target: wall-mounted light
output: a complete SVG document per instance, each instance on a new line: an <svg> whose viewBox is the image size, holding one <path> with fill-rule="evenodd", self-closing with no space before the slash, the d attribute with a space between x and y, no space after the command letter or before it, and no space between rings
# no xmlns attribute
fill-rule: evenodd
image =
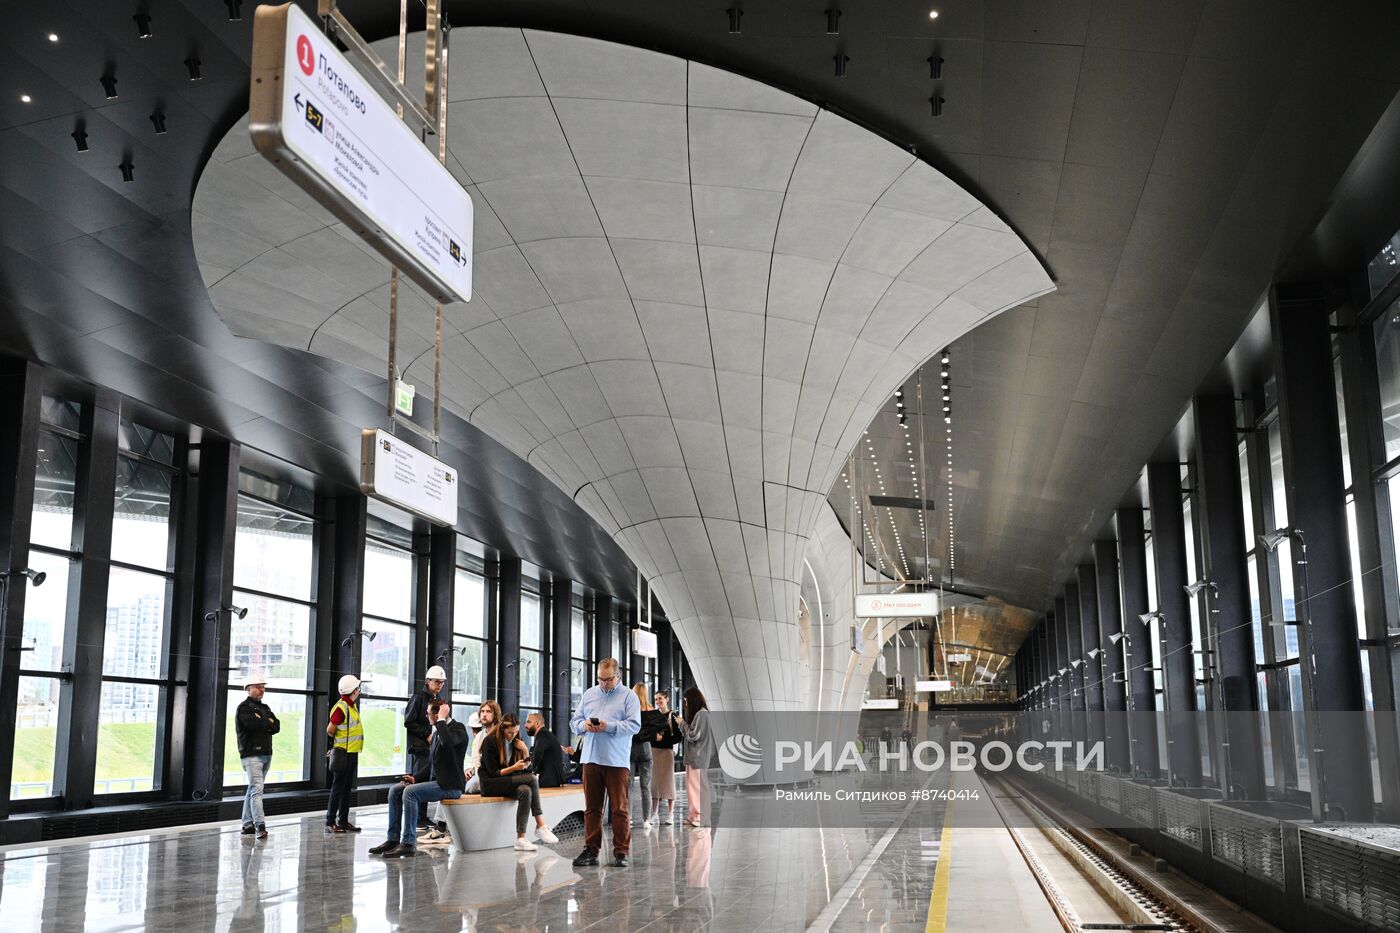
<svg viewBox="0 0 1400 933"><path fill-rule="evenodd" d="M212 611L205 613L204 618L207 621L214 621L217 617L220 611L229 613L234 617L240 620L246 618L248 612L247 608L230 605L220 610Z"/></svg>
<svg viewBox="0 0 1400 933"><path fill-rule="evenodd" d="M1119 632L1111 634L1109 637L1110 642L1115 645L1122 641L1126 641L1131 646L1131 638L1128 633L1119 631Z"/></svg>
<svg viewBox="0 0 1400 933"><path fill-rule="evenodd" d="M1150 625L1152 621L1164 622L1166 617L1163 613L1157 610L1154 610L1150 612L1137 615L1139 620L1144 626Z"/></svg>
<svg viewBox="0 0 1400 933"><path fill-rule="evenodd" d="M1090 659L1097 659L1102 652L1102 650L1098 648L1095 648L1090 650L1087 654Z"/></svg>
<svg viewBox="0 0 1400 933"><path fill-rule="evenodd" d="M6 571L4 577L24 577L28 579L31 584L36 587L41 586L45 581L47 576L45 572L35 570L31 568L25 568L23 569Z"/></svg>
<svg viewBox="0 0 1400 933"><path fill-rule="evenodd" d="M350 647L358 637L364 636L368 641L373 642L377 636L377 632L373 631L360 630L342 639L340 643L341 647Z"/></svg>
<svg viewBox="0 0 1400 933"><path fill-rule="evenodd" d="M1293 537L1302 538L1302 529L1290 528L1288 529L1276 529L1257 536L1257 542L1270 553L1274 553L1283 542Z"/></svg>
<svg viewBox="0 0 1400 933"><path fill-rule="evenodd" d="M1188 597L1195 598L1200 592L1208 587L1214 595L1218 592L1218 588L1215 582L1203 578L1183 586Z"/></svg>

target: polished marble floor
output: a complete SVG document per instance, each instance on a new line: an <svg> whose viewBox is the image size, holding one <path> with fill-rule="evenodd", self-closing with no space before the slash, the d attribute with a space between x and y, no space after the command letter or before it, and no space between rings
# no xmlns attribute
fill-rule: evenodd
<svg viewBox="0 0 1400 933"><path fill-rule="evenodd" d="M938 855L939 827L877 828L726 828L721 805L715 828L656 827L634 833L631 868L572 868L571 859L582 848L577 834L530 854L503 850L465 854L424 847L417 858L386 862L368 856L367 849L382 840L387 819L384 807L356 811L363 835L325 836L319 815L272 819L266 842L242 836L233 824L6 852L0 865L0 927L7 931L131 930L540 931L552 930L673 931L925 930ZM1007 866L987 866L1003 883Z"/></svg>

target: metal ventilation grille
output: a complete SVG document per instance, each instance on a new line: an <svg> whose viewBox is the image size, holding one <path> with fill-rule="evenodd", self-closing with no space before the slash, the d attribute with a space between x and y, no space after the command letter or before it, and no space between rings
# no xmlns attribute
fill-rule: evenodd
<svg viewBox="0 0 1400 933"><path fill-rule="evenodd" d="M47 841L93 835L135 833L185 823L214 822L220 820L220 807L216 804L182 807L177 811L160 808L138 808L110 812L94 811L79 813L69 816L52 816L41 821L41 840Z"/></svg>
<svg viewBox="0 0 1400 933"><path fill-rule="evenodd" d="M1369 930L1400 930L1400 853L1384 850L1330 834L1314 832L1305 828L1300 831L1303 882L1305 897L1364 923Z"/></svg>
<svg viewBox="0 0 1400 933"><path fill-rule="evenodd" d="M1084 772L1079 775L1078 781L1079 785L1079 794L1082 798L1095 803L1098 803L1098 786L1100 775L1095 772Z"/></svg>
<svg viewBox="0 0 1400 933"><path fill-rule="evenodd" d="M1122 783L1118 778L1111 775L1099 775L1098 782L1099 802L1102 807L1112 812L1117 813L1121 812L1121 787Z"/></svg>
<svg viewBox="0 0 1400 933"><path fill-rule="evenodd" d="M1160 789L1157 794L1158 814L1158 828L1164 833L1187 843L1197 849L1202 847L1202 834L1200 822L1200 806L1198 800Z"/></svg>
<svg viewBox="0 0 1400 933"><path fill-rule="evenodd" d="M1211 828L1212 853L1215 858L1238 867L1248 875L1264 879L1280 888L1284 887L1284 874L1281 824L1277 819L1257 816L1227 807L1211 805L1209 809Z"/></svg>
<svg viewBox="0 0 1400 933"><path fill-rule="evenodd" d="M1155 799L1156 792L1153 788L1130 782L1120 782L1122 810L1123 814L1147 827L1155 827L1156 804Z"/></svg>
<svg viewBox="0 0 1400 933"><path fill-rule="evenodd" d="M312 812L325 809L328 803L329 792L316 792L308 794L291 797L264 796L264 808L266 814L275 815L303 812Z"/></svg>

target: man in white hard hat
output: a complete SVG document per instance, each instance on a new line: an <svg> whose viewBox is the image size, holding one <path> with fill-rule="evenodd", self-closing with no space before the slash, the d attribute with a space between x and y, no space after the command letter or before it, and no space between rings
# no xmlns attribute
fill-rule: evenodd
<svg viewBox="0 0 1400 933"><path fill-rule="evenodd" d="M332 707L326 733L332 740L332 748L328 755L332 777L326 820L326 832L331 833L358 833L360 829L350 822L350 805L357 777L359 753L363 750L364 730L358 706L361 682L356 676L348 674L341 677L338 684L339 699Z"/></svg>
<svg viewBox="0 0 1400 933"><path fill-rule="evenodd" d="M428 716L428 706L434 700L441 699L441 693L446 682L446 673L440 665L434 665L426 671L425 685L410 698L404 710L403 719L407 736L407 774L416 774L426 768L430 757L430 740L433 734L433 728ZM418 831L425 832L433 827L429 815L430 807L424 807L420 814L421 825Z"/></svg>
<svg viewBox="0 0 1400 933"><path fill-rule="evenodd" d="M272 759L272 736L280 732L280 722L273 712L263 701L266 679L259 676L252 676L245 683L247 697L237 708L235 715L235 728L238 750L247 778L247 785L242 813L242 835L256 835L260 839L266 839L268 835L264 819L263 796L265 779Z"/></svg>

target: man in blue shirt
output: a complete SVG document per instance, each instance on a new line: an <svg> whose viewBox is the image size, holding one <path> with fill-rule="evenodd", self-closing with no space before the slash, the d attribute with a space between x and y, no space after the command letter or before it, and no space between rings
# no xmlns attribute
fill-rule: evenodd
<svg viewBox="0 0 1400 933"><path fill-rule="evenodd" d="M573 734L585 736L580 757L585 798L585 849L572 863L576 866L596 866L602 845L602 810L605 793L610 801L613 831L614 866L626 868L630 842L629 785L632 738L641 728L641 708L636 694L622 685L617 660L609 658L598 663L597 684L585 691L571 720Z"/></svg>

